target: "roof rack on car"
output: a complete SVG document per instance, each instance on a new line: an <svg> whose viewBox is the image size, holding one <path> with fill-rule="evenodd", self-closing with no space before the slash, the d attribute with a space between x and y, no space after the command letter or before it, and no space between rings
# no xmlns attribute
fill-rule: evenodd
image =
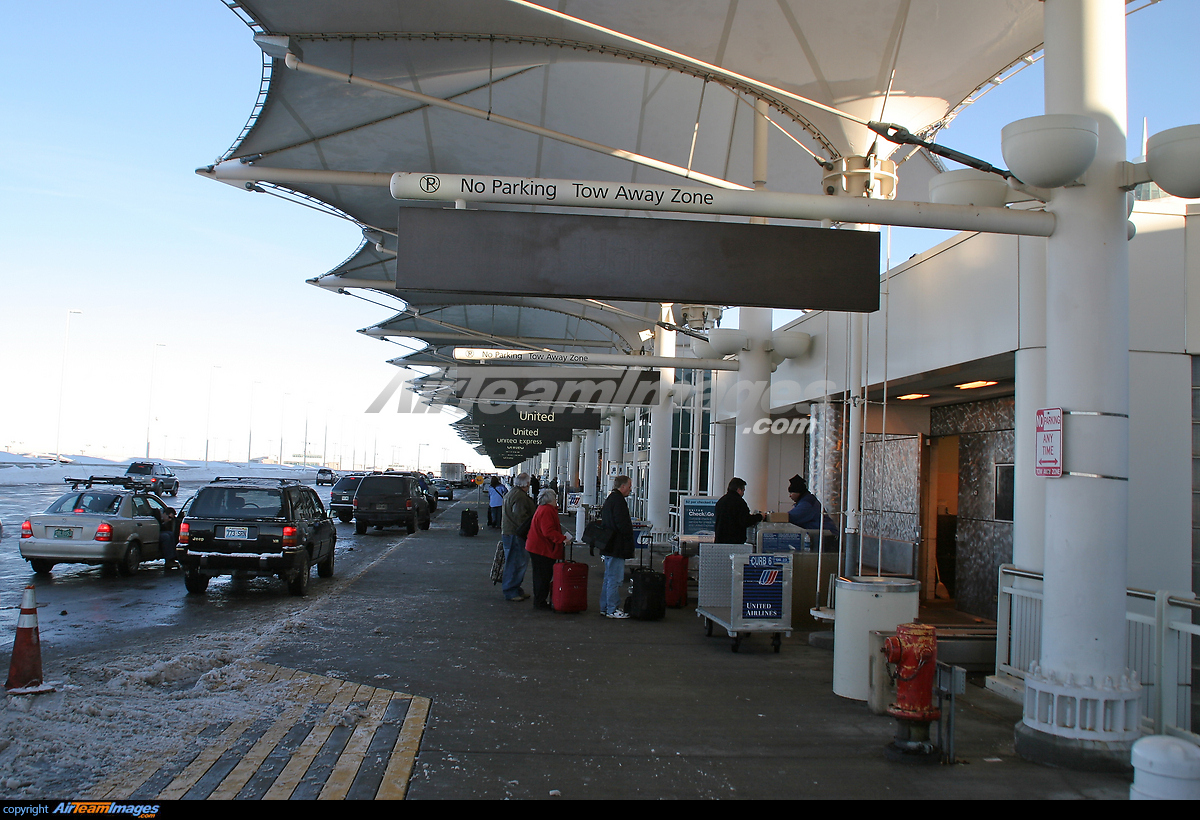
<svg viewBox="0 0 1200 820"><path fill-rule="evenodd" d="M224 476L215 478L209 483L226 482L260 482L275 483L280 485L295 484L301 484L300 480L293 478L289 478L258 476Z"/></svg>
<svg viewBox="0 0 1200 820"><path fill-rule="evenodd" d="M73 490L82 486L89 488L95 485L109 485L120 486L126 489L147 490L153 485L150 481L133 476L90 476L86 478L65 478L64 482L70 484Z"/></svg>

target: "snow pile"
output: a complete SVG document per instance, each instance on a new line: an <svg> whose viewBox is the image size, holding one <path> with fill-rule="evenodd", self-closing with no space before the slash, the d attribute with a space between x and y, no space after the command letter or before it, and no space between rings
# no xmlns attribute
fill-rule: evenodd
<svg viewBox="0 0 1200 820"><path fill-rule="evenodd" d="M140 771L147 761L169 759L190 743L201 742L194 736L207 726L242 719L275 718L292 699L287 692L294 685L284 682L267 684L238 658L231 639L215 649L197 652L192 648L169 657L148 655L129 656L116 662L79 659L65 674L55 676L58 692L36 696L8 696L0 705L0 800L67 799L84 797L88 789L116 774Z"/></svg>

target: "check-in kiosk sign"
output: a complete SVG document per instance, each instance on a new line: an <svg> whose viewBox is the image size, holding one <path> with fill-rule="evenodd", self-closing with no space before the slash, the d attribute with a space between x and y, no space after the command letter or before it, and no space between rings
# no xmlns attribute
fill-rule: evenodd
<svg viewBox="0 0 1200 820"><path fill-rule="evenodd" d="M1044 408L1036 411L1036 450L1035 465L1036 475L1040 477L1061 477L1063 472L1062 420L1063 416L1062 408Z"/></svg>

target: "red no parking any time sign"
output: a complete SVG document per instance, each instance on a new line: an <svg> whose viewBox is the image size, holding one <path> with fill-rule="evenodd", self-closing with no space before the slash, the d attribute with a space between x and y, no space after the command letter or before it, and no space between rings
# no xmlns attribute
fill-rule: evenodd
<svg viewBox="0 0 1200 820"><path fill-rule="evenodd" d="M1044 408L1036 411L1036 449L1035 463L1036 475L1040 477L1062 477L1062 408Z"/></svg>

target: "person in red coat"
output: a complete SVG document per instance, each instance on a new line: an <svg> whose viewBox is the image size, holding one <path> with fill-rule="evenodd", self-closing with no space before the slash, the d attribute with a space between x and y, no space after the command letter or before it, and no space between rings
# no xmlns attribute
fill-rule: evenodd
<svg viewBox="0 0 1200 820"><path fill-rule="evenodd" d="M574 538L562 531L559 516L557 494L549 488L540 491L537 500L538 504L531 522L525 546L529 555L532 574L533 602L536 609L552 609L550 600L554 562L564 557L563 546L572 542Z"/></svg>

